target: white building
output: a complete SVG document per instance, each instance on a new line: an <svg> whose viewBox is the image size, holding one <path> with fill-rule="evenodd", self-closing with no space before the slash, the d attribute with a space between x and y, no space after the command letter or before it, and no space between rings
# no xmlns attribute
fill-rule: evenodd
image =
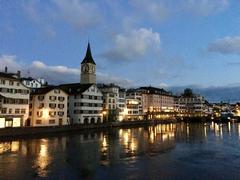
<svg viewBox="0 0 240 180"><path fill-rule="evenodd" d="M11 127L18 127L27 125L26 121L28 117L29 109L29 96L30 92L28 88L23 85L19 79L20 73L19 71L17 74L9 73L7 72L7 68L5 68L5 72L1 72L0 75L0 128Z"/></svg>
<svg viewBox="0 0 240 180"><path fill-rule="evenodd" d="M143 115L143 106L142 91L138 88L136 89L128 89L126 93L126 98L129 99L137 99L139 103L139 114L142 115Z"/></svg>
<svg viewBox="0 0 240 180"><path fill-rule="evenodd" d="M126 109L126 93L125 89L121 89L120 87L119 92L118 100L117 105L117 106L119 110L118 119L120 121L124 120L127 110Z"/></svg>
<svg viewBox="0 0 240 180"><path fill-rule="evenodd" d="M132 121L137 120L142 120L142 117L140 113L140 103L138 99L126 99L126 114L124 118L124 120Z"/></svg>
<svg viewBox="0 0 240 180"><path fill-rule="evenodd" d="M120 109L118 108L119 92L119 87L113 84L98 84L98 87L101 91L103 95L103 107L104 117L104 121L117 121Z"/></svg>
<svg viewBox="0 0 240 180"><path fill-rule="evenodd" d="M103 96L101 92L97 87L95 84L84 84L76 83L74 84L66 84L60 85L61 88L69 94L68 107L68 116L69 114L71 124L89 124L102 123L103 121L103 116L102 112L103 108L102 109L103 102L102 98Z"/></svg>
<svg viewBox="0 0 240 180"><path fill-rule="evenodd" d="M35 79L31 77L27 77L29 78L21 78L22 83L27 87L32 88L30 89L36 88L40 88L46 85L48 83L42 78Z"/></svg>
<svg viewBox="0 0 240 180"><path fill-rule="evenodd" d="M66 125L70 124L67 117L67 110L68 94L66 93L58 87L54 86L47 86L49 87L35 89L35 90L32 94L31 92L30 101L29 116L28 123L29 125L34 127L41 126L59 126Z"/></svg>

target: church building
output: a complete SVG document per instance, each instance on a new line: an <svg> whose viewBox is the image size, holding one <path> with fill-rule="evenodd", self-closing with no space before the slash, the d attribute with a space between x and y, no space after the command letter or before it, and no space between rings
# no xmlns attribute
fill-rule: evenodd
<svg viewBox="0 0 240 180"><path fill-rule="evenodd" d="M68 115L70 119L70 124L94 124L103 122L103 96L101 91L97 88L96 83L96 64L93 59L91 51L90 44L88 43L86 54L84 58L81 63L80 83L64 84L60 85L61 89L65 91L65 92L69 94L68 107Z"/></svg>

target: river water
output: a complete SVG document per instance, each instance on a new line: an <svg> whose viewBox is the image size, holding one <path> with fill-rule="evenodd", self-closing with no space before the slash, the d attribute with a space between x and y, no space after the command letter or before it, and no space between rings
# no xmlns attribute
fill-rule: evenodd
<svg viewBox="0 0 240 180"><path fill-rule="evenodd" d="M219 124L213 123L177 123L175 124L160 124L162 125L124 129L111 129L103 131L91 131L83 133L69 133L53 135L47 135L40 137L28 137L23 139L5 140L0 140L0 179L68 179L72 180L77 179L240 179L240 124L236 123Z"/></svg>

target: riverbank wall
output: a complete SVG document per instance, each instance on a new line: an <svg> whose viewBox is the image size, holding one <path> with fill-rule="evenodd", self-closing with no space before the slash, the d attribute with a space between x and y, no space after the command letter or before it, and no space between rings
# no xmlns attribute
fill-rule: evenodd
<svg viewBox="0 0 240 180"><path fill-rule="evenodd" d="M123 128L135 127L139 127L147 125L153 125L163 123L174 123L178 121L174 120L144 120L142 121L134 121L116 122L112 122L100 124L79 125L56 126L46 127L26 127L8 128L0 129L0 138L16 137L32 135L37 135L53 133L70 132L82 131L87 130L93 130L114 128L118 127Z"/></svg>

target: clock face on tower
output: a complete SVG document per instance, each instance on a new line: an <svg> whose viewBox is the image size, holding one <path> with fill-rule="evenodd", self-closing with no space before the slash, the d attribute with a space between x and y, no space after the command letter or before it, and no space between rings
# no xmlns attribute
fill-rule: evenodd
<svg viewBox="0 0 240 180"><path fill-rule="evenodd" d="M82 66L82 72L86 72L85 73L89 71L89 66L86 64Z"/></svg>

